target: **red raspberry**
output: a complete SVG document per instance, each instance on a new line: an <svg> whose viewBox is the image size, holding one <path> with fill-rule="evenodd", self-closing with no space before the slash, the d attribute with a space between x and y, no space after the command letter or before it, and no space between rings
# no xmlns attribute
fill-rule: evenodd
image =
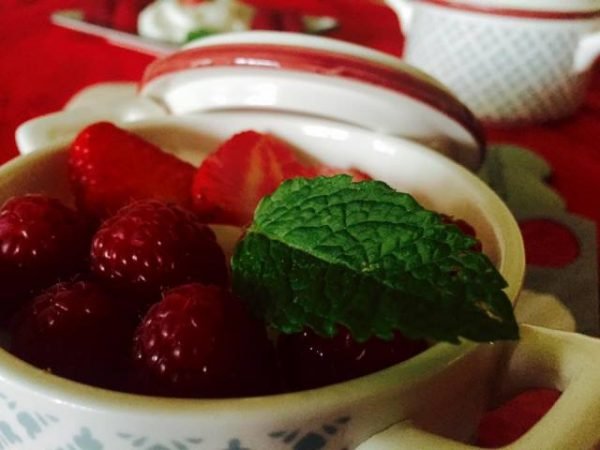
<svg viewBox="0 0 600 450"><path fill-rule="evenodd" d="M31 301L18 313L14 324L10 349L13 354L38 367L58 375L78 381L106 387L113 387L120 377L124 379L124 367L128 360L129 350L135 323L121 308L121 303L107 294L97 285L87 280L55 284Z"/></svg>
<svg viewBox="0 0 600 450"><path fill-rule="evenodd" d="M411 341L398 332L390 342L377 338L372 338L363 343L359 343L354 340L347 329L342 328L334 338L328 338L320 336L308 329L300 333L289 335L280 335L278 343L278 351L281 357L285 379L289 384L290 389L299 390L319 387L351 379L372 373L408 359L428 348L424 341Z"/></svg>
<svg viewBox="0 0 600 450"><path fill-rule="evenodd" d="M263 394L273 389L274 361L273 349L267 337L264 326L249 315L241 302L228 291L220 287L193 283L173 289L166 293L162 301L152 306L137 330L134 339L134 365L136 369L136 385L146 394L182 397L225 397Z"/></svg>
<svg viewBox="0 0 600 450"><path fill-rule="evenodd" d="M0 210L0 284L2 288L0 295L0 302L5 310L12 302L26 300L36 293L61 279L71 276L83 267L89 248L91 234L87 225L76 212L66 206L58 200L44 195L33 194L10 198Z"/></svg>
<svg viewBox="0 0 600 450"><path fill-rule="evenodd" d="M176 205L154 200L142 200L126 206L102 225L93 238L91 253L91 269L97 277L111 287L138 295L145 301L158 299L162 291L181 284L196 281L223 285L227 282L228 274L224 255L211 229L200 222L194 214Z"/></svg>

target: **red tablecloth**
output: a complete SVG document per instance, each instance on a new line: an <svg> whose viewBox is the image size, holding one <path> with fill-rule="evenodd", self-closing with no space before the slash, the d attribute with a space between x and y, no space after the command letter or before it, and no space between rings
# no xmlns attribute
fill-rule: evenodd
<svg viewBox="0 0 600 450"><path fill-rule="evenodd" d="M48 19L50 11L80 6L84 0L1 0L0 5L0 41L3 45L0 61L0 163L17 155L14 139L14 131L18 124L32 117L60 109L69 98L83 87L96 82L126 80L138 80L152 57L110 45L102 40L52 26ZM553 167L554 173L551 183L565 198L570 211L600 222L600 71L597 71L585 105L575 117L558 123L515 130L488 130L491 140L520 144L534 150L547 159ZM402 53L402 38L396 18L390 10L378 4L362 0L252 0L256 4L267 6L280 5L290 9L300 8L307 12L337 14L345 25L333 34L337 37L364 44L398 55ZM482 445L495 446L506 444L529 428L559 396L555 391L537 390L522 395L504 407L487 415L482 424L480 441Z"/></svg>

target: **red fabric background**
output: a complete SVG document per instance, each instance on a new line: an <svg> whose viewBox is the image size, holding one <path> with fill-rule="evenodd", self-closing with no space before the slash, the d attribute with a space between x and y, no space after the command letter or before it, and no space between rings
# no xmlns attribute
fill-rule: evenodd
<svg viewBox="0 0 600 450"><path fill-rule="evenodd" d="M152 57L110 45L100 39L79 34L53 26L49 22L49 14L54 10L83 5L85 0L1 0L0 5L0 41L4 45L0 57L0 163L17 155L14 139L15 128L22 122L33 117L60 109L71 96L87 85L102 81L138 80ZM600 73L597 70L585 105L575 117L557 123L514 130L488 130L490 140L520 144L533 149L548 160L555 169L551 184L566 198L569 210L600 223ZM255 4L267 7L280 6L315 14L323 13L339 15L344 26L334 33L335 37L364 44L398 55L402 52L402 39L395 15L385 7L365 0L251 0ZM553 390L537 390L526 393L498 410L488 414L482 423L480 431L480 444L492 447L506 444L528 429L559 396ZM545 244L536 245L536 233L526 233L528 251L534 252ZM561 245L558 241L556 251L561 252Z"/></svg>

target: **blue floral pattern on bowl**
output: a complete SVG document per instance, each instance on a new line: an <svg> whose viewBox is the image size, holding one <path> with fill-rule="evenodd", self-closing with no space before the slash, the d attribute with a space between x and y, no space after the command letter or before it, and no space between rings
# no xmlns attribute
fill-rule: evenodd
<svg viewBox="0 0 600 450"><path fill-rule="evenodd" d="M0 401L8 412L11 417L0 417L0 450L9 450L13 448L32 448L26 444L35 442L39 443L46 430L61 422L59 418L54 415L18 407L17 402L0 392ZM256 450L244 444L242 439L234 436L224 442L223 447L218 449L209 449L205 439L196 436L184 437L177 439L157 440L149 436L141 435L124 431L118 431L115 436L123 445L122 449L143 450ZM299 428L284 430L278 430L268 433L269 438L278 443L280 448L285 448L291 450L324 450L332 437L345 428L351 420L351 416L342 416L324 424L318 429L310 429L306 430ZM52 448L52 450L110 450L109 446L101 441L88 426L79 426L72 436L65 437L62 444Z"/></svg>

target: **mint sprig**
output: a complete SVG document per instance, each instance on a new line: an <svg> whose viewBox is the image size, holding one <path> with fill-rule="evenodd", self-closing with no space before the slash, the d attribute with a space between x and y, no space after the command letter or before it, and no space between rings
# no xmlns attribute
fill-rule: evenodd
<svg viewBox="0 0 600 450"><path fill-rule="evenodd" d="M284 182L275 193L263 199L256 210L253 223L235 250L232 262L234 290L268 323L283 333L294 333L308 326L323 336L334 336L340 324L347 327L355 339L363 341L374 335L389 340L397 329L409 337L455 342L461 337L481 342L518 338L518 330L511 304L503 290L507 284L486 256L471 249L475 241L461 232L456 226L444 223L438 214L424 209L408 194L397 192L383 182L369 181L354 183L349 176L309 179L298 178Z"/></svg>

